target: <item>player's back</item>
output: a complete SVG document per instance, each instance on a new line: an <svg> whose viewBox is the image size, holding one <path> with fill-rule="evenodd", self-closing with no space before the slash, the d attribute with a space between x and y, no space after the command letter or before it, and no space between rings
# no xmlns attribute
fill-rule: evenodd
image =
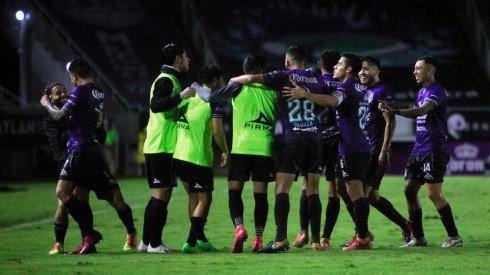
<svg viewBox="0 0 490 275"><path fill-rule="evenodd" d="M91 151L99 149L98 144L95 138L95 131L98 124L101 120L104 110L104 93L93 83L88 83L76 87L72 92L67 102L62 109L66 110L70 114L69 123L69 130L68 151Z"/></svg>

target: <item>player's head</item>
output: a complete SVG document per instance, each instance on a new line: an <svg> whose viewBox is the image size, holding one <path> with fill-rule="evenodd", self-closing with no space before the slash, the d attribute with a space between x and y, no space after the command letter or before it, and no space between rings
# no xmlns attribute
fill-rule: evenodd
<svg viewBox="0 0 490 275"><path fill-rule="evenodd" d="M360 70L361 66L361 62L359 57L355 53L351 53L347 52L348 53L342 53L340 58L338 62L334 67L334 78L338 79L342 82L349 78L356 76Z"/></svg>
<svg viewBox="0 0 490 275"><path fill-rule="evenodd" d="M331 49L327 49L322 52L319 61L318 59L318 64L320 68L324 71L328 73L333 73L334 67L338 62L340 58L340 54L337 50Z"/></svg>
<svg viewBox="0 0 490 275"><path fill-rule="evenodd" d="M203 85L205 85L210 88L212 89L216 89L220 87L221 86L222 70L220 66L213 64L202 66L198 72L198 82Z"/></svg>
<svg viewBox="0 0 490 275"><path fill-rule="evenodd" d="M171 43L164 46L161 51L162 54L163 64L166 65L175 67L178 70L183 73L189 72L189 66L190 60L186 52L182 46Z"/></svg>
<svg viewBox="0 0 490 275"><path fill-rule="evenodd" d="M77 75L78 77L85 78L90 78L92 75L92 70L90 66L86 60L80 58L76 58L67 63L66 67L67 71L71 74Z"/></svg>
<svg viewBox="0 0 490 275"><path fill-rule="evenodd" d="M299 46L290 46L287 51L286 54L285 62L285 66L287 69L298 68L304 68L306 61L306 52L303 47Z"/></svg>
<svg viewBox="0 0 490 275"><path fill-rule="evenodd" d="M437 65L438 67L438 63L437 61L434 57L430 56L422 56L418 58L416 63L415 63L413 75L414 75L417 83L423 85L427 85L434 81Z"/></svg>
<svg viewBox="0 0 490 275"><path fill-rule="evenodd" d="M81 58L76 58L67 63L66 68L67 70L70 74L70 80L75 86L79 85L79 81L82 79L90 79L92 76L92 70L90 66L87 61Z"/></svg>
<svg viewBox="0 0 490 275"><path fill-rule="evenodd" d="M361 83L370 86L378 82L379 82L379 74L381 66L380 63L379 59L376 58L371 56L367 56L362 58L362 65L361 69L358 74Z"/></svg>
<svg viewBox="0 0 490 275"><path fill-rule="evenodd" d="M62 83L56 82L50 84L43 90L43 94L44 94L48 95L49 101L50 99L51 104L59 108L61 108L66 102L68 98L68 92L67 90Z"/></svg>
<svg viewBox="0 0 490 275"><path fill-rule="evenodd" d="M266 62L264 58L260 56L253 55L253 56L246 57L243 62L243 70L245 74L261 74L266 72Z"/></svg>

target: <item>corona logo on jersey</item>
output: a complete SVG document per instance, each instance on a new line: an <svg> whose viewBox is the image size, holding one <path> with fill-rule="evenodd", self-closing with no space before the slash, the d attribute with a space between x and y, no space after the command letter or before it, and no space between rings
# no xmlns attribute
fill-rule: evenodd
<svg viewBox="0 0 490 275"><path fill-rule="evenodd" d="M257 119L250 121L245 122L243 128L245 129L256 130L271 131L272 129L272 125L271 123L261 111Z"/></svg>

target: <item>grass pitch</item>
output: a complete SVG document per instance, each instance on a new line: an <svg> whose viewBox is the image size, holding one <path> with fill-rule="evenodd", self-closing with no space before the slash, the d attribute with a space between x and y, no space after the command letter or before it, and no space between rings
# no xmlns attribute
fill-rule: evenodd
<svg viewBox="0 0 490 275"><path fill-rule="evenodd" d="M400 229L371 207L369 226L375 237L374 250L344 252L339 246L353 236L353 224L343 206L331 240L333 247L329 250L315 253L308 248L299 249L292 247L287 253L269 254L256 254L251 252L253 233L253 198L251 184L247 182L243 193L245 212L245 224L250 236L244 247L244 254L233 254L229 253L235 231L229 215L226 177L216 177L214 198L206 228L206 234L218 249L219 252L188 255L182 253L158 255L122 251L126 233L114 210L104 201L99 201L91 194L91 203L94 214L95 228L103 234L103 240L97 246L99 253L91 255L70 256L66 255L47 255L54 241L53 218L56 207L55 181L35 181L20 183L1 183L0 203L0 274L94 274L147 274L159 272L165 274L243 273L250 274L299 274L303 273L370 274L488 274L490 270L489 258L490 254L490 198L489 193L490 177L458 177L447 177L443 187L444 195L450 202L460 234L464 241L464 247L443 250L440 246L447 236L437 213L422 188L420 195L423 206L424 227L429 246L425 248L398 248L402 243ZM164 242L171 247L180 248L187 238L189 227L187 212L187 195L180 184L174 191L169 207L168 219L163 235ZM141 232L144 208L151 194L144 178L119 179L124 197L133 210L136 229ZM381 186L381 194L393 203L396 209L406 217L407 213L403 192L403 180L401 176L387 176ZM291 207L288 232L289 240L293 241L299 229L298 206L301 183L295 183L290 193ZM269 185L269 217L265 232L264 244L273 239L275 231L273 212L274 202L273 192L274 182ZM80 243L80 233L76 223L71 219L64 248L68 251ZM321 183L321 197L323 208L322 222L326 203L326 183Z"/></svg>

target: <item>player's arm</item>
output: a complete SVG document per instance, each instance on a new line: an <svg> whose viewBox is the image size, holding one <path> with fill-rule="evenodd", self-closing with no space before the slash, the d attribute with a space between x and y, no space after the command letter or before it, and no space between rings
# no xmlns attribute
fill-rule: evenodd
<svg viewBox="0 0 490 275"><path fill-rule="evenodd" d="M205 101L210 102L221 102L226 101L235 96L241 91L243 85L239 83L231 83L220 88L216 90L212 90L207 87L203 86L196 82L195 82L190 86L197 91L198 96Z"/></svg>
<svg viewBox="0 0 490 275"><path fill-rule="evenodd" d="M284 87L284 90L282 91L283 97L288 98L288 101L304 98L312 102L323 106L327 106L334 107L339 105L343 100L343 93L336 91L330 95L322 94L315 94L310 92L294 83L293 82L294 87Z"/></svg>
<svg viewBox="0 0 490 275"><path fill-rule="evenodd" d="M58 109L53 106L50 101L48 97L48 95L44 94L46 95L43 95L40 101L41 105L45 107L49 114L54 120L58 120L63 119L63 118L68 116L68 113L62 108L63 109Z"/></svg>
<svg viewBox="0 0 490 275"><path fill-rule="evenodd" d="M154 113L167 111L176 107L183 99L191 97L195 95L195 89L188 87L181 92L176 94L172 94L173 88L173 84L171 80L166 77L162 77L155 82L154 90L153 95L150 102L150 110Z"/></svg>
<svg viewBox="0 0 490 275"><path fill-rule="evenodd" d="M242 75L237 77L231 78L229 81L229 83L236 82L234 83L246 84L259 83L264 84L265 80L265 79L263 74L259 74L253 75L245 74L247 75Z"/></svg>
<svg viewBox="0 0 490 275"><path fill-rule="evenodd" d="M222 118L212 118L213 132L213 136L216 143L222 152L220 166L222 167L226 165L228 161L228 158L229 152L223 127L222 122Z"/></svg>
<svg viewBox="0 0 490 275"><path fill-rule="evenodd" d="M379 165L384 168L387 168L390 164L390 162L388 152L390 148L396 125L396 121L395 116L396 115L384 112L382 113L383 117L386 123L385 126L384 133L384 137L382 146L378 161L379 161Z"/></svg>
<svg viewBox="0 0 490 275"><path fill-rule="evenodd" d="M422 106L412 108L404 109L397 109L392 106L393 105L386 101L379 100L380 103L378 107L381 111L391 113L397 115L398 115L409 118L417 118L418 116L422 116L427 114L431 111L435 109L436 106L432 101L428 100L425 101Z"/></svg>

